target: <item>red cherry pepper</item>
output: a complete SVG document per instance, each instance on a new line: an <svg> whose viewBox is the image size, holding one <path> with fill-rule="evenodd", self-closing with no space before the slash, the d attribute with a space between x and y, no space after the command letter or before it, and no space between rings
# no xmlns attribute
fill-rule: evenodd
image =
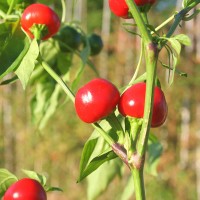
<svg viewBox="0 0 200 200"><path fill-rule="evenodd" d="M104 79L98 78L96 78L91 81L80 88L77 92L75 98L75 107L77 114L81 120L87 123L94 123L106 117L113 112L117 105L120 97L120 94L117 88L110 82Z"/></svg>
<svg viewBox="0 0 200 200"><path fill-rule="evenodd" d="M36 25L44 25L46 29L45 32L43 28L43 31L42 38L38 38L44 40L49 38L55 34L56 34L60 27L60 20L57 14L49 7L43 4L35 3L36 4L32 4L25 9L22 15L21 20L21 26L26 33L32 38L34 38L33 30L33 26Z"/></svg>
<svg viewBox="0 0 200 200"><path fill-rule="evenodd" d="M139 83L132 86L125 91L121 96L118 106L119 112L124 116L130 116L136 118L143 118L144 112L145 99L146 87L146 83ZM165 122L167 115L168 110L166 100L164 94L160 88L156 86L154 90L154 94L153 109L151 127L158 127L162 125Z"/></svg>
<svg viewBox="0 0 200 200"><path fill-rule="evenodd" d="M47 200L46 192L45 191L41 184L37 181L33 179L28 178L24 178L16 182L10 186L4 195L3 200Z"/></svg>
<svg viewBox="0 0 200 200"><path fill-rule="evenodd" d="M129 12L128 14L129 9L127 5L125 0L109 0L109 5L110 9L116 16L124 18L129 18ZM144 6L150 4L154 4L156 0L134 0L137 6Z"/></svg>

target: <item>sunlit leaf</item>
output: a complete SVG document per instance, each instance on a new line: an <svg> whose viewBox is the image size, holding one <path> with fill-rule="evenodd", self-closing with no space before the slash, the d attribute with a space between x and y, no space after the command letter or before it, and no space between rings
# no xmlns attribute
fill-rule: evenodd
<svg viewBox="0 0 200 200"><path fill-rule="evenodd" d="M59 102L61 95L61 91L62 91L60 86L57 83L56 85L50 96L46 100L44 103L45 103L45 112L43 114L42 118L40 120L38 127L39 130L42 130L46 125L48 121L53 115L56 111L59 106L60 100Z"/></svg>
<svg viewBox="0 0 200 200"><path fill-rule="evenodd" d="M83 149L80 164L80 169L78 181L80 181L87 176L92 173L100 166L108 161L113 159L116 158L115 154L112 152L110 147L107 143L103 138L99 136L99 133L95 130L92 134L91 136L85 144ZM116 138L118 137L116 133L110 126L106 121L102 121L101 124L101 125L107 133L107 134L112 135L110 136L116 139L114 140L118 140Z"/></svg>
<svg viewBox="0 0 200 200"><path fill-rule="evenodd" d="M51 187L45 187L45 191L48 192L56 191L60 192L64 192L63 191L61 188L57 187L53 187L49 186Z"/></svg>
<svg viewBox="0 0 200 200"><path fill-rule="evenodd" d="M99 137L96 135L97 136L92 136L85 144L83 149L81 158L80 163L80 174L78 180L78 182L81 181L84 174L84 170L85 170L89 162L94 151L96 145L98 141Z"/></svg>
<svg viewBox="0 0 200 200"><path fill-rule="evenodd" d="M2 197L11 184L12 184L18 180L18 178L13 174L6 169L2 168L0 168L0 197Z"/></svg>
<svg viewBox="0 0 200 200"><path fill-rule="evenodd" d="M170 43L172 47L177 55L178 57L180 55L181 49L181 43L175 38L169 38L168 40Z"/></svg>
<svg viewBox="0 0 200 200"><path fill-rule="evenodd" d="M148 147L148 155L146 161L146 168L147 172L151 174L156 176L157 174L157 168L159 161L160 158L163 151L163 148L160 142L155 140L149 140Z"/></svg>
<svg viewBox="0 0 200 200"><path fill-rule="evenodd" d="M94 200L102 194L108 187L108 186L117 175L120 175L121 171L122 162L118 159L117 159L106 162L104 165L101 166L93 173L87 178L88 183L87 192L88 196L88 200Z"/></svg>
<svg viewBox="0 0 200 200"><path fill-rule="evenodd" d="M26 173L26 176L32 179L34 179L38 181L40 184L41 182L41 185L45 186L46 184L47 179L46 178L45 176L38 173L34 171L28 170L22 169L24 170L22 170L25 175Z"/></svg>
<svg viewBox="0 0 200 200"><path fill-rule="evenodd" d="M57 55L59 59L59 54L58 56L59 51L57 41L53 40L54 39L50 39L45 41L40 44L40 52L43 59L45 61L51 66L53 67L55 65L57 57Z"/></svg>
<svg viewBox="0 0 200 200"><path fill-rule="evenodd" d="M36 89L35 94L32 98L31 103L31 107L32 119L33 123L37 125L38 126L46 111L47 106L48 102L48 100L50 97L53 91L55 86L50 82L46 81L48 82L43 83L39 83L36 85Z"/></svg>
<svg viewBox="0 0 200 200"><path fill-rule="evenodd" d="M25 89L27 85L33 71L35 66L36 60L39 54L39 49L38 44L35 38L31 43L28 51L24 57L23 58L19 66L15 72L18 77L20 80L24 89Z"/></svg>
<svg viewBox="0 0 200 200"><path fill-rule="evenodd" d="M167 45L165 46L168 52L169 62L170 62L169 65L169 69L171 68L172 70L172 74L170 69L169 71L170 73L169 76L169 82L170 86L172 84L174 80L174 76L176 71L176 67L180 56L181 48L181 43L176 38L172 37L173 38L166 38L170 44L172 46L170 47Z"/></svg>
<svg viewBox="0 0 200 200"><path fill-rule="evenodd" d="M184 34L180 34L173 37L175 39L183 45L188 46L192 45L191 44L191 39L189 38L190 37Z"/></svg>
<svg viewBox="0 0 200 200"><path fill-rule="evenodd" d="M0 79L1 79L8 74L14 71L20 64L25 55L26 55L30 45L28 40L27 38L23 39L22 39L16 35L17 36L11 37L13 38L9 40L8 43L5 48L0 55L1 64L0 65ZM14 49L13 47L14 45Z"/></svg>
<svg viewBox="0 0 200 200"><path fill-rule="evenodd" d="M113 159L117 157L117 155L111 150L107 152L102 154L103 155L100 155L96 157L91 161L82 174L82 175L79 179L78 181L80 181L84 179L86 177L93 172L104 163Z"/></svg>
<svg viewBox="0 0 200 200"><path fill-rule="evenodd" d="M175 74L176 73L180 76L187 77L188 76L187 73L183 72L176 68L175 70ZM161 65L167 69L172 70L174 69L172 68L170 68L170 66L164 63L163 64L160 60Z"/></svg>

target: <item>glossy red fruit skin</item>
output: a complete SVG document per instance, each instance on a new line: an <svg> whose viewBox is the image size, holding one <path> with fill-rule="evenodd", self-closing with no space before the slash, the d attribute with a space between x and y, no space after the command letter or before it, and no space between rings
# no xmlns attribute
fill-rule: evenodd
<svg viewBox="0 0 200 200"><path fill-rule="evenodd" d="M76 112L80 119L85 122L88 123L94 123L104 118L113 112L116 107L118 103L120 98L120 94L117 88L110 82L104 79L98 78L92 80L80 88L77 92L75 96L75 106Z"/></svg>
<svg viewBox="0 0 200 200"><path fill-rule="evenodd" d="M129 9L127 5L125 0L109 0L109 5L110 9L116 16L124 18L129 18L128 13ZM148 4L152 4L155 3L156 0L134 0L137 6L143 6Z"/></svg>
<svg viewBox="0 0 200 200"><path fill-rule="evenodd" d="M50 38L52 36L57 33L60 27L60 20L57 14L49 7L43 4L37 3L33 4L32 4L25 9L22 15L21 20L21 26L26 33L31 37L29 38L34 38L33 34L31 33L30 28L35 24L43 24L47 26L48 32L42 39L43 40Z"/></svg>
<svg viewBox="0 0 200 200"><path fill-rule="evenodd" d="M128 10L129 10L127 5L125 1L126 0L109 0L109 5L110 9L116 16L124 18L129 18L128 15Z"/></svg>
<svg viewBox="0 0 200 200"><path fill-rule="evenodd" d="M16 182L10 186L4 195L3 200L47 200L46 192L39 182L33 179L28 178L24 178Z"/></svg>
<svg viewBox="0 0 200 200"><path fill-rule="evenodd" d="M134 85L129 88L121 95L118 107L119 112L124 116L130 116L136 118L143 118L145 101L146 83L139 83ZM154 98L153 107L152 120L151 127L158 127L162 125L165 121L167 116L168 110L167 104L166 101L164 94L160 88L156 86L154 90Z"/></svg>

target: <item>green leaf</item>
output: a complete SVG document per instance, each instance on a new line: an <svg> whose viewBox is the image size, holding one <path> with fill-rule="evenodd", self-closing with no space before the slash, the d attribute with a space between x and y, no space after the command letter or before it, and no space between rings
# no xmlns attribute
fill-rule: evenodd
<svg viewBox="0 0 200 200"><path fill-rule="evenodd" d="M149 143L157 143L158 141L158 139L156 135L151 132L150 132L148 140L149 140Z"/></svg>
<svg viewBox="0 0 200 200"><path fill-rule="evenodd" d="M176 67L178 62L178 58L176 54L172 54L173 64L173 68L170 81L169 84L171 85L173 83L176 70Z"/></svg>
<svg viewBox="0 0 200 200"><path fill-rule="evenodd" d="M101 165L109 160L116 158L115 154L112 153L110 147L103 138L99 136L99 134L95 129L91 136L85 144L82 152L80 164L80 170L79 175L78 182L82 180L87 176L96 170ZM115 138L116 141L117 139L117 135L116 133L104 119L101 123L101 125L106 132L113 138Z"/></svg>
<svg viewBox="0 0 200 200"><path fill-rule="evenodd" d="M22 171L30 178L38 181L44 188L46 192L53 191L63 191L61 188L57 187L48 186L46 185L47 181L47 178L45 176L38 173L34 171L26 170L23 169Z"/></svg>
<svg viewBox="0 0 200 200"><path fill-rule="evenodd" d="M102 194L108 187L108 186L116 176L121 174L121 169L122 163L120 159L116 159L107 162L99 168L87 178L88 184L87 190L88 200L94 200ZM111 199L113 199L112 197Z"/></svg>
<svg viewBox="0 0 200 200"><path fill-rule="evenodd" d="M11 26L7 25L6 23L2 23L1 25L0 23L0 48L1 46L0 51L0 56L2 52L8 43L9 39L11 39L12 34L11 33Z"/></svg>
<svg viewBox="0 0 200 200"><path fill-rule="evenodd" d="M148 147L148 154L146 162L146 168L147 172L153 175L157 176L157 168L159 161L160 158L163 151L163 148L160 142L158 141L149 140Z"/></svg>
<svg viewBox="0 0 200 200"><path fill-rule="evenodd" d="M175 51L175 52L177 55L178 57L180 55L181 49L181 43L175 38L169 38L168 40L170 43L172 47Z"/></svg>
<svg viewBox="0 0 200 200"><path fill-rule="evenodd" d="M176 68L175 71L179 76L187 77L188 76L187 73L183 72ZM174 70L171 68L170 67L170 66L164 63L163 64L160 60L161 65L166 68L170 70Z"/></svg>
<svg viewBox="0 0 200 200"><path fill-rule="evenodd" d="M138 33L132 30L129 30L129 29L125 27L124 29L126 29L124 30L133 35L140 36L140 37L142 36Z"/></svg>
<svg viewBox="0 0 200 200"><path fill-rule="evenodd" d="M0 3L0 10L4 11L5 13L8 9L8 5L6 1L5 0L1 0Z"/></svg>
<svg viewBox="0 0 200 200"><path fill-rule="evenodd" d="M63 75L67 73L69 73L70 68L72 65L73 54L71 52L66 54L62 52L59 52L56 59L57 59L56 62L56 68L59 74Z"/></svg>
<svg viewBox="0 0 200 200"><path fill-rule="evenodd" d="M44 102L45 104L46 109L45 110L44 114L41 119L39 123L39 127L38 125L39 130L42 130L46 125L49 119L52 117L56 110L59 105L59 102L61 89L59 85L56 85L56 86L50 97L48 99L44 99L47 101Z"/></svg>
<svg viewBox="0 0 200 200"><path fill-rule="evenodd" d="M55 86L52 82L48 81L48 78L47 81L41 83L37 83L36 87L36 91L34 96L33 97L31 101L31 108L32 120L34 124L39 127L39 126L41 127L40 123L45 114L49 104L49 100L54 90Z"/></svg>
<svg viewBox="0 0 200 200"><path fill-rule="evenodd" d="M78 182L80 182L83 178L81 177L84 177L84 172L88 164L93 152L98 141L99 137L98 136L94 138L90 137L92 138L89 138L89 139L85 144L83 149L80 163L80 176L79 174Z"/></svg>
<svg viewBox="0 0 200 200"><path fill-rule="evenodd" d="M51 66L54 66L56 63L56 59L60 57L58 54L59 52L58 46L58 42L52 39L49 39L45 41L40 44L40 52L43 59L45 61Z"/></svg>
<svg viewBox="0 0 200 200"><path fill-rule="evenodd" d="M107 161L109 161L117 157L117 155L111 150L107 152L102 154L103 155L100 155L91 160L91 161L84 171L79 178L78 182L82 181L83 179L93 172L104 163Z"/></svg>
<svg viewBox="0 0 200 200"><path fill-rule="evenodd" d="M57 187L53 187L49 186L51 187L45 187L45 191L47 192L56 191L63 192L63 190L61 188Z"/></svg>
<svg viewBox="0 0 200 200"><path fill-rule="evenodd" d="M36 90L34 96L32 97L31 104L31 110L33 123L36 125L38 130L40 130L44 129L47 124L49 120L54 114L58 108L61 104L61 100L63 96L62 94L64 94L60 85L50 79L49 80L49 76L47 76L35 83L36 87L35 90ZM66 75L61 78L65 81L68 80L69 76L67 73ZM39 70L39 74L41 73ZM40 69L39 67L38 70ZM36 77L37 79L37 74Z"/></svg>
<svg viewBox="0 0 200 200"><path fill-rule="evenodd" d="M184 34L180 34L173 37L175 39L183 45L188 46L192 45L191 44L191 39L189 38L190 37Z"/></svg>
<svg viewBox="0 0 200 200"><path fill-rule="evenodd" d="M0 197L2 197L11 184L12 184L17 181L18 181L18 178L13 174L6 169L2 168L0 168Z"/></svg>
<svg viewBox="0 0 200 200"><path fill-rule="evenodd" d="M30 178L36 180L40 183L41 183L42 186L45 186L46 184L47 179L46 178L45 176L38 173L34 171L26 170L24 169L22 170L24 174L25 174Z"/></svg>
<svg viewBox="0 0 200 200"><path fill-rule="evenodd" d="M29 43L28 38L23 39L19 36L16 34L10 39L9 40L4 49L0 54L0 58L1 62L0 67L0 79L1 79L8 74L14 71L20 64L22 60L26 54L29 49ZM12 47L14 46L15 48Z"/></svg>
<svg viewBox="0 0 200 200"><path fill-rule="evenodd" d="M169 42L171 46L170 48L168 45L165 45L166 48L168 52L169 60L169 69L172 68L172 74L168 74L170 75L169 78L169 84L171 85L173 83L176 70L176 65L177 67L178 60L180 56L181 48L181 43L177 40L179 39L173 38L166 38ZM172 63L171 65L171 61L172 59ZM170 70L169 71L170 73Z"/></svg>
<svg viewBox="0 0 200 200"><path fill-rule="evenodd" d="M130 176L124 189L120 198L120 200L129 200L133 195L135 190L134 185L133 177L131 176Z"/></svg>
<svg viewBox="0 0 200 200"><path fill-rule="evenodd" d="M36 60L39 54L39 47L36 39L33 39L31 43L28 51L24 57L23 58L19 66L15 72L22 84L24 90L25 89L27 85L33 71L35 66Z"/></svg>

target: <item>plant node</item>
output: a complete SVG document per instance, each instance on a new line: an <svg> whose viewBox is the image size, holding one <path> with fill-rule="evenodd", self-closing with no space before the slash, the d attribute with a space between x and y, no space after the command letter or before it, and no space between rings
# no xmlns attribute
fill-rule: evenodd
<svg viewBox="0 0 200 200"><path fill-rule="evenodd" d="M140 170L143 166L145 158L143 155L142 157L137 154L137 152L136 152L134 153L133 154L128 162L130 167L134 169L136 169Z"/></svg>
<svg viewBox="0 0 200 200"><path fill-rule="evenodd" d="M127 152L125 148L121 145L119 143L115 143L112 145L112 149L119 158L129 167L128 159L127 156Z"/></svg>

